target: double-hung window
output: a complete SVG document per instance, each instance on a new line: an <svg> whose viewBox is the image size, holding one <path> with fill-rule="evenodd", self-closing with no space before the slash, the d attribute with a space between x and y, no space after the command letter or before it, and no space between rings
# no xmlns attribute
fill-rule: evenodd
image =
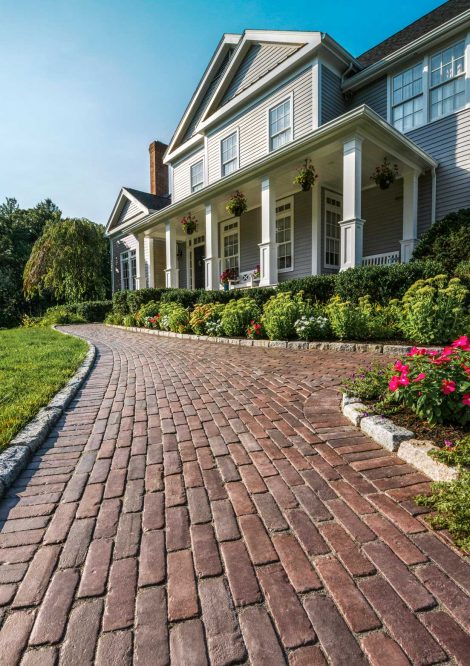
<svg viewBox="0 0 470 666"><path fill-rule="evenodd" d="M461 41L456 44L432 56L430 60L430 116L433 120L458 110L465 105L465 41Z"/></svg>
<svg viewBox="0 0 470 666"><path fill-rule="evenodd" d="M422 62L392 77L392 122L395 127L402 132L407 132L424 123L423 65Z"/></svg>
<svg viewBox="0 0 470 666"><path fill-rule="evenodd" d="M272 151L277 149L283 146L292 140L292 98L290 97L269 110L269 150Z"/></svg>
<svg viewBox="0 0 470 666"><path fill-rule="evenodd" d="M325 192L324 209L324 225L325 230L324 251L324 264L326 268L339 268L340 262L340 227L339 223L342 218L342 200L341 196L331 192Z"/></svg>
<svg viewBox="0 0 470 666"><path fill-rule="evenodd" d="M191 187L191 192L193 193L198 191L202 189L204 184L204 175L203 160L200 161L192 165L190 169Z"/></svg>
<svg viewBox="0 0 470 666"><path fill-rule="evenodd" d="M121 284L122 290L135 290L136 288L137 265L136 254L136 250L128 250L128 251L121 253Z"/></svg>
<svg viewBox="0 0 470 666"><path fill-rule="evenodd" d="M223 270L232 269L237 275L239 272L239 228L238 221L234 222L228 222L223 225L222 236L223 266Z"/></svg>
<svg viewBox="0 0 470 666"><path fill-rule="evenodd" d="M238 169L238 132L233 132L233 133L221 140L221 173L222 177L226 176Z"/></svg>
<svg viewBox="0 0 470 666"><path fill-rule="evenodd" d="M278 272L289 271L293 269L293 199L291 198L280 201L276 207L276 236Z"/></svg>

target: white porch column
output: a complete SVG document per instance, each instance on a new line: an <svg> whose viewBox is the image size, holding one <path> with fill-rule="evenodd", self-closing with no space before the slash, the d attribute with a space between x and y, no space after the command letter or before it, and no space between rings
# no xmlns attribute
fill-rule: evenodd
<svg viewBox="0 0 470 666"><path fill-rule="evenodd" d="M364 221L361 217L362 171L362 137L354 136L344 142L343 149L343 219L340 223L341 230L340 251L340 270L362 265L363 243L363 229Z"/></svg>
<svg viewBox="0 0 470 666"><path fill-rule="evenodd" d="M401 263L407 263L411 258L412 254L417 242L418 216L418 185L419 171L410 168L403 171L403 237L400 242L401 246Z"/></svg>
<svg viewBox="0 0 470 666"><path fill-rule="evenodd" d="M205 206L205 286L206 290L219 290L219 226L216 212L212 203Z"/></svg>
<svg viewBox="0 0 470 666"><path fill-rule="evenodd" d="M147 285L150 289L155 287L155 267L154 244L154 238L146 236L145 239L145 259L147 270Z"/></svg>
<svg viewBox="0 0 470 666"><path fill-rule="evenodd" d="M142 289L147 286L146 282L145 261L145 238L143 234L137 235L138 246L136 254L137 272L136 281L136 285L137 289Z"/></svg>
<svg viewBox="0 0 470 666"><path fill-rule="evenodd" d="M175 221L170 221L165 223L166 262L165 279L165 286L168 288L177 288L179 285L179 271L177 267L177 253L176 234Z"/></svg>
<svg viewBox="0 0 470 666"><path fill-rule="evenodd" d="M317 275L321 273L321 237L322 229L321 206L321 185L318 180L311 189L312 195L312 275Z"/></svg>
<svg viewBox="0 0 470 666"><path fill-rule="evenodd" d="M274 184L269 177L264 177L261 182L261 231L262 241L259 245L260 249L260 286L267 286L277 284L277 256L276 233L276 198Z"/></svg>

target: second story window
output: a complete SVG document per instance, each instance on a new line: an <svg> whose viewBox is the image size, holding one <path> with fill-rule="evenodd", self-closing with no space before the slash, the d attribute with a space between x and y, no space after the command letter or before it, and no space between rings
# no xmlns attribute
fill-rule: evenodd
<svg viewBox="0 0 470 666"><path fill-rule="evenodd" d="M394 126L402 132L407 132L423 124L424 120L423 71L423 66L421 63L404 71L393 77L392 88L392 121Z"/></svg>
<svg viewBox="0 0 470 666"><path fill-rule="evenodd" d="M270 151L275 150L281 147L292 140L292 109L291 98L288 98L278 105L269 110L269 147Z"/></svg>
<svg viewBox="0 0 470 666"><path fill-rule="evenodd" d="M204 181L204 177L203 160L202 160L192 165L190 170L191 172L190 176L191 178L191 193L196 192L203 188Z"/></svg>
<svg viewBox="0 0 470 666"><path fill-rule="evenodd" d="M221 141L221 173L222 177L228 175L238 169L238 133L234 132Z"/></svg>
<svg viewBox="0 0 470 666"><path fill-rule="evenodd" d="M465 41L462 41L432 56L430 62L430 113L431 121L448 114L461 108L465 105Z"/></svg>

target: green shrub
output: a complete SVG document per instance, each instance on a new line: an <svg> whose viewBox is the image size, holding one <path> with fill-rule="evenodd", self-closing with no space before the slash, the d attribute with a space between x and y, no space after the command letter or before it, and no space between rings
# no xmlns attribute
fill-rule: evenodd
<svg viewBox="0 0 470 666"><path fill-rule="evenodd" d="M117 313L111 312L106 316L105 321L104 323L108 324L117 325L123 325L123 321L124 319L123 315Z"/></svg>
<svg viewBox="0 0 470 666"><path fill-rule="evenodd" d="M458 278L448 279L446 275L439 275L427 280L419 280L408 290L403 298L403 311L401 325L406 339L422 344L434 344L447 343L465 331L469 321L468 314L464 311L465 303L468 293Z"/></svg>
<svg viewBox="0 0 470 666"><path fill-rule="evenodd" d="M281 282L277 287L278 291L283 292L287 291L295 295L301 291L305 298L322 303L326 303L335 293L335 287L337 279L337 274L332 275L315 275Z"/></svg>
<svg viewBox="0 0 470 666"><path fill-rule="evenodd" d="M176 303L182 305L184 308L193 307L203 291L202 289L194 290L179 288L177 289L168 289L163 292L161 296L162 303Z"/></svg>
<svg viewBox="0 0 470 666"><path fill-rule="evenodd" d="M270 340L286 340L296 337L296 333L295 324L306 311L307 305L302 299L303 293L299 292L294 295L289 292L280 292L268 300L263 309L262 323Z"/></svg>
<svg viewBox="0 0 470 666"><path fill-rule="evenodd" d="M89 301L76 303L67 305L67 307L88 322L103 322L108 314L112 311L113 305L113 301L109 300L103 301Z"/></svg>
<svg viewBox="0 0 470 666"><path fill-rule="evenodd" d="M224 308L224 304L220 303L208 303L206 304L197 304L191 313L189 323L193 332L198 335L207 335L207 325L213 324L215 322L220 322Z"/></svg>
<svg viewBox="0 0 470 666"><path fill-rule="evenodd" d="M138 312L142 306L152 301L160 301L166 290L163 289L147 288L134 291L127 291L127 301L129 313L133 314Z"/></svg>
<svg viewBox="0 0 470 666"><path fill-rule="evenodd" d="M367 338L374 340L383 340L400 338L402 333L400 325L401 309L401 305L399 301L395 299L391 301L385 306L371 303L370 298L367 296L359 298L359 308L366 318L367 322Z"/></svg>
<svg viewBox="0 0 470 666"><path fill-rule="evenodd" d="M368 322L368 315L360 306L348 301L344 301L338 296L334 296L329 302L326 309L330 322L331 328L335 336L341 340L347 339L354 340L363 340L368 338L369 331Z"/></svg>
<svg viewBox="0 0 470 666"><path fill-rule="evenodd" d="M470 471L466 470L461 472L460 477L456 480L448 483L444 482L436 482L431 485L431 496L417 496L416 500L417 504L427 506L434 512L428 519L433 528L449 530L457 545L470 553Z"/></svg>
<svg viewBox="0 0 470 666"><path fill-rule="evenodd" d="M447 465L462 468L466 468L470 469L470 435L468 435L462 439L456 442L446 442L445 448L441 449L433 449L428 453L431 457Z"/></svg>
<svg viewBox="0 0 470 666"><path fill-rule="evenodd" d="M160 309L161 305L160 302L154 301L150 301L142 306L136 314L136 319L139 325L144 326L145 324L145 319L148 317L154 317L159 314Z"/></svg>
<svg viewBox="0 0 470 666"><path fill-rule="evenodd" d="M358 369L348 378L343 382L342 387L345 393L360 399L369 401L376 400L382 400L388 394L388 384L393 372L393 366L389 365L385 367L377 363L365 368L362 367Z"/></svg>
<svg viewBox="0 0 470 666"><path fill-rule="evenodd" d="M462 283L470 293L470 259L466 259L468 260L461 261L457 266L454 273L454 276L460 279Z"/></svg>
<svg viewBox="0 0 470 666"><path fill-rule="evenodd" d="M231 300L225 307L221 319L221 321L225 335L229 337L234 337L245 336L248 326L252 320L258 321L262 313L255 300L248 297L243 297L236 300Z"/></svg>
<svg viewBox="0 0 470 666"><path fill-rule="evenodd" d="M40 325L45 326L49 326L59 324L67 324L86 323L85 319L71 310L68 306L64 305L56 306L47 309L45 314L40 320Z"/></svg>
<svg viewBox="0 0 470 666"><path fill-rule="evenodd" d="M300 340L310 341L327 339L331 337L331 328L328 316L324 307L318 305L310 308L296 321L294 325L297 336Z"/></svg>
<svg viewBox="0 0 470 666"><path fill-rule="evenodd" d="M189 314L188 310L178 303L173 302L171 303L161 303L159 310L159 327L163 330L179 333L185 333L189 331Z"/></svg>
<svg viewBox="0 0 470 666"><path fill-rule="evenodd" d="M419 279L426 279L443 272L443 266L437 261L416 261L406 264L399 263L386 266L367 266L352 268L335 274L335 293L343 300L358 302L360 297L369 296L372 302L384 305L394 298L401 299L408 288Z"/></svg>
<svg viewBox="0 0 470 666"><path fill-rule="evenodd" d="M413 254L413 259L438 259L443 265L443 272L452 275L463 257L470 257L470 207L450 214L434 224L421 238Z"/></svg>
<svg viewBox="0 0 470 666"><path fill-rule="evenodd" d="M132 327L136 326L136 321L134 315L130 314L124 316L122 320L122 324L127 327Z"/></svg>
<svg viewBox="0 0 470 666"><path fill-rule="evenodd" d="M127 300L127 297L130 292L128 291L117 291L112 295L113 308L113 312L117 315L125 316L125 315L129 314L129 308Z"/></svg>

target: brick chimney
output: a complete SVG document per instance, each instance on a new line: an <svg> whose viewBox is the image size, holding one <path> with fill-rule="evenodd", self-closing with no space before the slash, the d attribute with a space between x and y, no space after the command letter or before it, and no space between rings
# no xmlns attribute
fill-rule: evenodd
<svg viewBox="0 0 470 666"><path fill-rule="evenodd" d="M169 185L168 166L163 163L163 156L168 146L160 141L154 141L149 145L150 163L150 189L151 193L161 196L167 196L169 193Z"/></svg>

